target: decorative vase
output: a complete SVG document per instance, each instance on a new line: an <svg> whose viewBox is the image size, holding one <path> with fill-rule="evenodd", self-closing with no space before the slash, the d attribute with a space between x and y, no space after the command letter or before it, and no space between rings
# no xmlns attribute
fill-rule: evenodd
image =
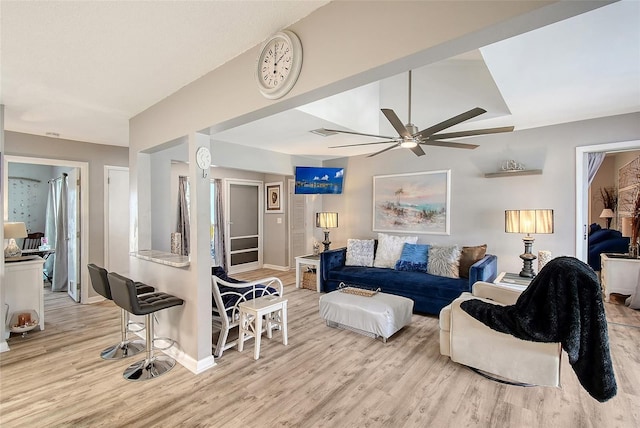
<svg viewBox="0 0 640 428"><path fill-rule="evenodd" d="M632 258L640 258L640 254L638 246L638 244L636 243L631 242L629 245L629 257Z"/></svg>
<svg viewBox="0 0 640 428"><path fill-rule="evenodd" d="M539 251L538 252L538 272L540 272L547 263L552 259L552 255L551 251L545 250L541 250Z"/></svg>

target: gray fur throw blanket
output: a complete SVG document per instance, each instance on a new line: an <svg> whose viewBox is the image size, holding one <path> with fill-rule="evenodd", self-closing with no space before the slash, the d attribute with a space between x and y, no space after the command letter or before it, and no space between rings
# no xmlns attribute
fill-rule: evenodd
<svg viewBox="0 0 640 428"><path fill-rule="evenodd" d="M610 354L607 324L599 281L594 271L586 264L573 257L560 257L550 261L539 273L524 292L520 296L514 305L500 306L474 299L463 302L460 307L466 312L496 331L512 335L523 340L539 342L559 342L568 355L570 363L582 386L592 397L601 402L607 401L618 393Z"/></svg>

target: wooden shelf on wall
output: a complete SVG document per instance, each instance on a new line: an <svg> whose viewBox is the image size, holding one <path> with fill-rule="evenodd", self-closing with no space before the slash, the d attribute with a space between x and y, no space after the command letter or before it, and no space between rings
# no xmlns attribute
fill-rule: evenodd
<svg viewBox="0 0 640 428"><path fill-rule="evenodd" d="M523 170L501 171L493 173L485 173L483 177L487 178L508 177L513 176L536 175L542 175L542 169L536 169L532 170Z"/></svg>

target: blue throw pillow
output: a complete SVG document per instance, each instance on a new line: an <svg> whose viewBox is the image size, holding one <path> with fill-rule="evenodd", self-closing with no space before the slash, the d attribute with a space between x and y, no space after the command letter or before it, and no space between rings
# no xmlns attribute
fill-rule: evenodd
<svg viewBox="0 0 640 428"><path fill-rule="evenodd" d="M405 243L399 260L396 264L395 269L402 271L408 271L427 272L429 245L421 244L413 244Z"/></svg>

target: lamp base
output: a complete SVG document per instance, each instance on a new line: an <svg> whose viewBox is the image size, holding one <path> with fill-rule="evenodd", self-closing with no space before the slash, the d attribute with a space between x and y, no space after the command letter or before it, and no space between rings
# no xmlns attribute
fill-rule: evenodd
<svg viewBox="0 0 640 428"><path fill-rule="evenodd" d="M331 242L329 239L329 231L327 230L325 231L324 232L324 241L322 242L324 246L324 250L322 251L326 251L330 249L330 246Z"/></svg>
<svg viewBox="0 0 640 428"><path fill-rule="evenodd" d="M21 256L22 252L20 248L18 247L14 238L10 238L7 246L4 250L4 257L7 258L17 257Z"/></svg>
<svg viewBox="0 0 640 428"><path fill-rule="evenodd" d="M534 238L530 236L526 236L523 240L525 246L524 253L519 256L523 261L523 268L519 274L519 276L527 278L532 278L535 276L535 272L533 269L533 261L537 258L532 252L532 247L534 240Z"/></svg>

